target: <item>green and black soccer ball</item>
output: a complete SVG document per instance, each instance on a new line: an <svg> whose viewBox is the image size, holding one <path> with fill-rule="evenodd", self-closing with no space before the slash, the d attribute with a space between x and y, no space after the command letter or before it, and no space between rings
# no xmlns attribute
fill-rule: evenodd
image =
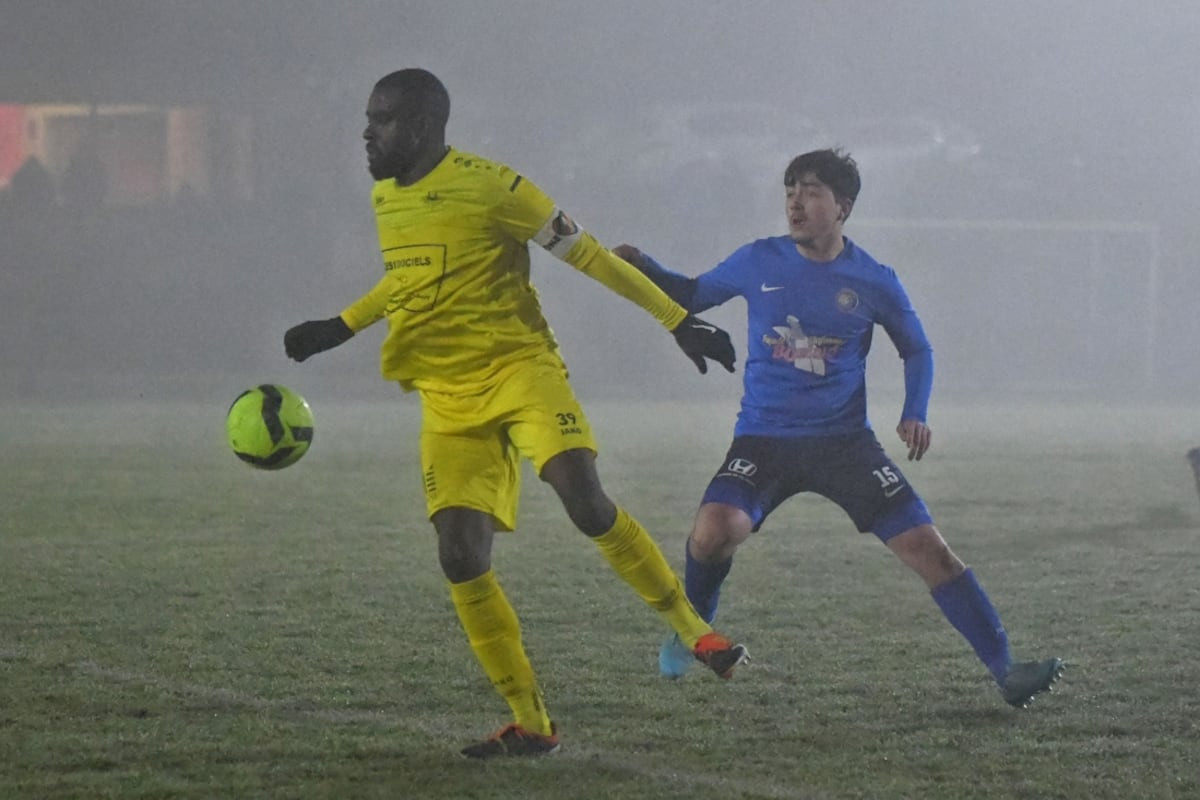
<svg viewBox="0 0 1200 800"><path fill-rule="evenodd" d="M226 428L228 443L238 458L256 468L268 470L279 470L295 463L309 450L313 435L313 416L309 405L299 394L280 384L263 384L243 392L234 400L227 413Z"/></svg>

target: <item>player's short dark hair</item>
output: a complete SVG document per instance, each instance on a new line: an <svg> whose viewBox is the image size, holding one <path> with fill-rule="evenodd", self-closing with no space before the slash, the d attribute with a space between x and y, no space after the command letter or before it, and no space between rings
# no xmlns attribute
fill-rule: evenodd
<svg viewBox="0 0 1200 800"><path fill-rule="evenodd" d="M849 154L839 149L824 149L807 152L798 156L790 162L784 173L784 187L792 187L803 175L811 173L822 183L829 187L840 202L845 202L852 206L861 188L861 179L856 162Z"/></svg>
<svg viewBox="0 0 1200 800"><path fill-rule="evenodd" d="M445 125L449 117L450 101L448 93L442 82L432 73L420 68L407 68L390 73L379 79L375 85L375 89L390 89L398 91L414 104L415 108L426 113L441 125Z"/></svg>

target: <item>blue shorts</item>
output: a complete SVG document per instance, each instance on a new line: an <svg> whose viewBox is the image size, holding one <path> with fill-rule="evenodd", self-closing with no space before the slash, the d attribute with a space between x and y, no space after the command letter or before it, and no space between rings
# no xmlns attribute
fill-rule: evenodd
<svg viewBox="0 0 1200 800"><path fill-rule="evenodd" d="M872 430L866 429L854 433L834 436L795 438L752 436L735 437L720 468L710 482L701 503L717 502L740 508L748 514L756 531L769 514L789 497L804 492L814 492L832 500L847 513L860 532L873 532L882 542L919 524L932 524L932 517L922 500L909 484L895 463L887 456Z"/></svg>

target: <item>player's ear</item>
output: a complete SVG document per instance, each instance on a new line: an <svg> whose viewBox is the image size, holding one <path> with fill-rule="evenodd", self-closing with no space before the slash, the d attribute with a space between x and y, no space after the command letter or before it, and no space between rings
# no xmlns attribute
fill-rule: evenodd
<svg viewBox="0 0 1200 800"><path fill-rule="evenodd" d="M439 132L439 124L433 116L427 113L421 113L415 117L411 125L412 135L414 144L421 145L430 140L436 137Z"/></svg>
<svg viewBox="0 0 1200 800"><path fill-rule="evenodd" d="M422 143L428 136L432 128L429 116L423 114L416 117L412 122L410 127L411 133L414 143Z"/></svg>

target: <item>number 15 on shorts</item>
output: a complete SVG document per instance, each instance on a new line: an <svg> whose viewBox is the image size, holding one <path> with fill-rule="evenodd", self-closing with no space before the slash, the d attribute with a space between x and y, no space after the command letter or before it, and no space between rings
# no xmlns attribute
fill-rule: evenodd
<svg viewBox="0 0 1200 800"><path fill-rule="evenodd" d="M873 470L872 474L879 480L881 488L885 497L891 498L903 488L903 483L901 477L892 466L885 466L878 469Z"/></svg>

